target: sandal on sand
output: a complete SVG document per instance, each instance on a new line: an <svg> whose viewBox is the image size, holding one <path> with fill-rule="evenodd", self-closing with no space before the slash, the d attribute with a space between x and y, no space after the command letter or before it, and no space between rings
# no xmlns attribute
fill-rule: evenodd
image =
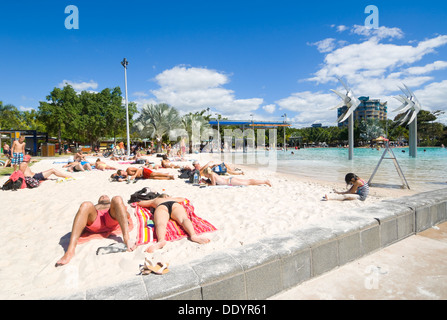
<svg viewBox="0 0 447 320"><path fill-rule="evenodd" d="M161 275L165 274L169 272L168 265L170 264L166 263L158 262L154 265L151 261L146 258L144 264L140 269L142 275L146 275L152 273L152 272L156 274Z"/></svg>
<svg viewBox="0 0 447 320"><path fill-rule="evenodd" d="M102 255L106 254L122 252L126 252L127 250L127 246L123 243L113 243L106 247L99 247L96 252L96 255Z"/></svg>

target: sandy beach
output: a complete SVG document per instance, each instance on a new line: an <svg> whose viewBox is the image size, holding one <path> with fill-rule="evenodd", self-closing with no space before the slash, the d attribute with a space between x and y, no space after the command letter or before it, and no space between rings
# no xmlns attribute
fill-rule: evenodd
<svg viewBox="0 0 447 320"><path fill-rule="evenodd" d="M213 187L201 188L193 186L178 178L178 169L160 169L159 171L174 174L176 180L140 180L136 183L112 182L108 181L113 170L72 173L75 180L58 183L55 177L42 183L38 188L0 192L2 206L0 259L0 299L41 299L65 296L83 290L126 280L138 275L140 266L145 258L167 262L171 265L181 265L218 251L243 246L269 236L309 224L321 224L329 225L332 217L387 199L412 194L417 191L371 188L370 195L366 201L321 201L323 195L335 189L344 189L346 185L342 181L338 183L312 180L238 165L244 172L243 178L269 179L273 187L258 186L217 188ZM127 204L131 194L147 186L153 191L189 199L194 206L196 215L216 226L217 231L205 234L212 242L201 246L186 239L170 242L162 249L152 254L144 252L148 245L139 246L135 251L102 255L95 255L99 247L122 241L121 237L93 240L77 246L76 254L68 265L56 268L55 263L63 256L68 243L74 217L81 203L86 200L95 203L102 194L111 196L120 195ZM64 172L63 162L66 158L44 158L31 166L32 172L40 172L53 167ZM186 155L187 161L178 164L191 164L192 159L198 159L202 165L212 159L212 154ZM103 159L107 164L124 169L131 165ZM152 155L147 158L158 164L161 160ZM129 206L129 212L136 225L133 209ZM0 178L1 185L8 179L7 175ZM130 234L133 240L136 235L136 227ZM91 163L96 157L88 157Z"/></svg>

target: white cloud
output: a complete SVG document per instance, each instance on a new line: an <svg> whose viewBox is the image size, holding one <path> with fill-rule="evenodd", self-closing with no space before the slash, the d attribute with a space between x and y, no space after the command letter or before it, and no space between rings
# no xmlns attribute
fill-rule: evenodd
<svg viewBox="0 0 447 320"><path fill-rule="evenodd" d="M249 113L258 109L263 102L263 98L237 99L233 91L222 87L229 82L229 77L225 74L204 68L200 68L180 66L175 67L164 71L154 78L161 88L151 91L157 101L166 103L178 109L182 112L192 112L210 108L223 114L236 112Z"/></svg>
<svg viewBox="0 0 447 320"><path fill-rule="evenodd" d="M447 62L445 61L435 61L434 63L428 64L422 67L415 67L409 68L405 71L410 74L417 75L426 74L437 70L441 70L447 68Z"/></svg>
<svg viewBox="0 0 447 320"><path fill-rule="evenodd" d="M340 33L345 31L349 29L348 27L344 25L340 25L338 26L334 24L333 25L332 23L331 28L336 28L337 32L339 32Z"/></svg>
<svg viewBox="0 0 447 320"><path fill-rule="evenodd" d="M431 111L439 110L443 110L447 112L447 107L446 103L447 99L447 80L444 80L440 82L434 82L429 84L423 88L418 90L415 90L414 93L417 98L421 102L423 109Z"/></svg>
<svg viewBox="0 0 447 320"><path fill-rule="evenodd" d="M23 112L26 111L31 112L29 111L35 110L35 108L29 107L25 107L21 105L21 106L18 107L18 110Z"/></svg>
<svg viewBox="0 0 447 320"><path fill-rule="evenodd" d="M337 26L337 30L338 32L342 32L348 29L348 27L343 25L339 25L341 26Z"/></svg>
<svg viewBox="0 0 447 320"><path fill-rule="evenodd" d="M264 111L265 110L267 113L272 114L276 109L276 105L274 104L268 104L270 105L266 105L262 107Z"/></svg>
<svg viewBox="0 0 447 320"><path fill-rule="evenodd" d="M150 96L146 93L141 91L137 92L135 92L131 95L134 96L135 96L139 98Z"/></svg>
<svg viewBox="0 0 447 320"><path fill-rule="evenodd" d="M308 126L316 121L314 119L321 119L320 122L327 124L335 125L336 119L336 110L329 110L336 106L341 100L335 94L318 92L305 91L294 93L288 97L275 102L282 108L296 113L296 115L291 119L295 126Z"/></svg>
<svg viewBox="0 0 447 320"><path fill-rule="evenodd" d="M229 82L229 80L227 76L214 70L210 70L203 68L198 68L192 67L188 68L184 66L177 66L172 69L166 70L156 76L156 80L161 87L172 88L178 90L184 90L202 88L216 88Z"/></svg>
<svg viewBox="0 0 447 320"><path fill-rule="evenodd" d="M378 28L372 28L360 25L354 25L352 29L351 28L351 33L364 36L368 38L373 38L378 40L387 38L391 38L391 39L395 38L399 39L403 38L404 34L402 30L398 28L390 28L383 26L382 26Z"/></svg>
<svg viewBox="0 0 447 320"><path fill-rule="evenodd" d="M318 51L322 53L330 52L334 50L336 45L336 39L332 38L328 38L314 43L309 44L312 45L317 46Z"/></svg>
<svg viewBox="0 0 447 320"><path fill-rule="evenodd" d="M385 44L381 43L375 38L370 39L361 43L347 45L327 54L325 58L322 68L315 73L313 77L308 80L320 83L336 82L338 77L344 77L353 85L357 85L363 83L366 85L372 80L376 79L390 82L401 83L403 80L421 84L431 79L428 77L418 77L416 73L411 74L410 80L406 77L402 77L407 67L416 62L421 60L424 56L434 52L439 47L447 44L447 36L438 36L438 37L419 42L416 46L407 45Z"/></svg>
<svg viewBox="0 0 447 320"><path fill-rule="evenodd" d="M83 91L89 89L97 89L98 87L98 83L92 80L89 81L91 82L75 82L68 80L63 80L59 85L60 88L62 88L68 84L68 85L72 86L75 91Z"/></svg>

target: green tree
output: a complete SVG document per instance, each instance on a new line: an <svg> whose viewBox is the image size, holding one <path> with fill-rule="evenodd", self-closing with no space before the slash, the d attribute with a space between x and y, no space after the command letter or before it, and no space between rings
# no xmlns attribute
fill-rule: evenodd
<svg viewBox="0 0 447 320"><path fill-rule="evenodd" d="M20 115L22 126L25 130L35 130L39 132L45 132L46 128L45 124L40 121L38 116L38 112L33 109L29 111L22 111Z"/></svg>
<svg viewBox="0 0 447 320"><path fill-rule="evenodd" d="M60 147L62 144L62 136L65 136L69 128L74 129L78 124L78 116L80 113L80 104L78 96L72 86L67 85L62 89L55 87L46 98L47 101L41 101L39 108L39 119L47 126L48 133L57 135ZM61 153L61 148L59 148L59 153Z"/></svg>
<svg viewBox="0 0 447 320"><path fill-rule="evenodd" d="M122 92L120 87L116 87L112 89L104 89L98 97L103 113L104 111L105 121L106 125L104 135L109 136L113 136L115 141L117 136L123 136L127 133L126 116L126 108L123 103ZM132 128L134 122L133 118L138 112L136 104L133 102L128 102L129 122L129 128Z"/></svg>
<svg viewBox="0 0 447 320"><path fill-rule="evenodd" d="M0 101L0 129L7 130L17 130L22 129L22 125L20 112L14 105L10 104L3 105L2 101Z"/></svg>

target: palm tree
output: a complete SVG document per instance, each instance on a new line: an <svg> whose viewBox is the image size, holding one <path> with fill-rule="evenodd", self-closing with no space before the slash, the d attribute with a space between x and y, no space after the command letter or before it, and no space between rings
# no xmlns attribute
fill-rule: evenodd
<svg viewBox="0 0 447 320"><path fill-rule="evenodd" d="M3 130L12 129L16 129L14 130L22 129L20 121L20 112L15 106L11 104L5 104L4 106L2 101L0 101L0 129L5 129Z"/></svg>
<svg viewBox="0 0 447 320"><path fill-rule="evenodd" d="M146 137L155 138L157 142L157 152L161 152L161 144L163 137L168 134L171 130L179 128L182 125L179 113L176 109L166 104L162 103L160 104L152 105L147 105L143 107L140 114L135 123L135 128L140 131L141 135Z"/></svg>
<svg viewBox="0 0 447 320"><path fill-rule="evenodd" d="M181 120L183 125L183 127L186 132L188 136L189 146L189 152L192 153L193 151L193 144L201 141L196 140L206 135L206 130L211 128L208 121L207 121L200 112L195 114L190 113L183 116Z"/></svg>

